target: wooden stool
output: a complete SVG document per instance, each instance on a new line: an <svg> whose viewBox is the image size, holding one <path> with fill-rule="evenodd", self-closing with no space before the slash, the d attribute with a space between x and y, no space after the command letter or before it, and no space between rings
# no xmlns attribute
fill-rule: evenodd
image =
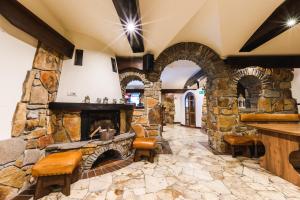
<svg viewBox="0 0 300 200"><path fill-rule="evenodd" d="M62 189L62 193L69 197L70 193L70 187L71 183L77 181L79 176L80 170L80 164L82 157L82 153L79 151L68 151L70 152L55 153L47 156L35 164L32 169L32 175L38 178L37 181L36 192L35 190L34 200L36 200L51 193L51 187L56 186L60 186Z"/></svg>
<svg viewBox="0 0 300 200"><path fill-rule="evenodd" d="M133 148L137 149L136 150L134 160L135 162L140 161L143 156L148 158L148 161L152 163L154 162L155 151L154 151L156 147L156 138L136 138L133 142Z"/></svg>
<svg viewBox="0 0 300 200"><path fill-rule="evenodd" d="M231 146L231 149L232 157L236 157L236 148L241 146L245 146L249 148L248 149L250 156L252 156L251 149L250 149L254 144L253 139L248 136L229 135L225 135L223 140Z"/></svg>

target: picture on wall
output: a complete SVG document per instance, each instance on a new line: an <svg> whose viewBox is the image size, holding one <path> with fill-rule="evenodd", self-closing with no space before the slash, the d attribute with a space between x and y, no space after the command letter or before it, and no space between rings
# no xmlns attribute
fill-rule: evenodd
<svg viewBox="0 0 300 200"><path fill-rule="evenodd" d="M117 68L116 59L115 58L111 58L112 66L112 71L117 73Z"/></svg>

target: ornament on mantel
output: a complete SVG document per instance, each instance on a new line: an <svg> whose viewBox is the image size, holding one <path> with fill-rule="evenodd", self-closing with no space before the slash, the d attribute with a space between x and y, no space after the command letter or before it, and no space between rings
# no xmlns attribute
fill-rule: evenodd
<svg viewBox="0 0 300 200"><path fill-rule="evenodd" d="M106 96L103 100L104 105L105 104L108 104L108 98Z"/></svg>
<svg viewBox="0 0 300 200"><path fill-rule="evenodd" d="M98 104L101 104L102 100L101 98L97 98L96 101Z"/></svg>
<svg viewBox="0 0 300 200"><path fill-rule="evenodd" d="M85 96L84 103L90 103L90 97L89 96Z"/></svg>

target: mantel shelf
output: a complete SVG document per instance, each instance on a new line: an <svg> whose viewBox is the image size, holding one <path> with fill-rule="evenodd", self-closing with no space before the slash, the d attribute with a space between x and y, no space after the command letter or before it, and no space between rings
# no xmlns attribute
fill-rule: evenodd
<svg viewBox="0 0 300 200"><path fill-rule="evenodd" d="M107 111L126 110L132 110L136 107L132 104L107 104L89 103L77 103L59 102L50 102L49 105L49 109L54 110L76 111L90 111L102 111L100 110Z"/></svg>

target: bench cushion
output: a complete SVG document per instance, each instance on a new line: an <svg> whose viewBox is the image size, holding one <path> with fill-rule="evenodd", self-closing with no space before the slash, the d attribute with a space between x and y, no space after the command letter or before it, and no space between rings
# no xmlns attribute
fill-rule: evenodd
<svg viewBox="0 0 300 200"><path fill-rule="evenodd" d="M248 136L244 136L230 135L225 135L224 137L224 141L225 141L231 145L248 145L253 144L253 140L252 138Z"/></svg>
<svg viewBox="0 0 300 200"><path fill-rule="evenodd" d="M133 148L138 149L155 149L157 140L156 138L136 138L133 142Z"/></svg>
<svg viewBox="0 0 300 200"><path fill-rule="evenodd" d="M67 152L57 153L51 154L42 159L35 164L32 169L32 175L36 177L43 176L50 176L57 175L72 174L74 170L80 163L82 158L82 154L81 151L69 151Z"/></svg>
<svg viewBox="0 0 300 200"><path fill-rule="evenodd" d="M298 114L258 114L252 113L254 114L241 114L240 116L240 120L243 122L299 122L300 120Z"/></svg>

